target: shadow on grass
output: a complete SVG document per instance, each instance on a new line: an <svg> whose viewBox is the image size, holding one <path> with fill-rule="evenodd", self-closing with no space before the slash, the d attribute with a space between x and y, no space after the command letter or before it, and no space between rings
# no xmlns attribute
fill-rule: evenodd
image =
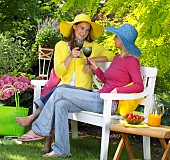
<svg viewBox="0 0 170 160"><path fill-rule="evenodd" d="M42 141L26 142L25 142L20 145L0 145L0 160L38 160L57 159L55 158L46 158L42 157L42 153L40 151L44 144L44 140L40 140ZM86 135L80 135L78 139L74 139L70 138L71 148L71 152L72 156L69 158L64 159L66 160L99 160L100 158L100 137L98 137L94 136L94 137ZM139 159L142 160L143 159L142 146L142 138L140 137L130 136L130 139L132 146L135 158L139 160ZM120 139L120 136L112 136L114 137L110 139L109 147L108 160L113 160L113 157ZM124 148L121 155L120 160L124 160L128 159L128 156L125 148ZM161 158L159 157L154 157L153 156L154 160L158 160ZM160 148L160 144L156 146L158 151ZM59 160L62 158L56 158ZM154 143L157 144L157 142ZM162 154L162 153L163 152L159 153Z"/></svg>

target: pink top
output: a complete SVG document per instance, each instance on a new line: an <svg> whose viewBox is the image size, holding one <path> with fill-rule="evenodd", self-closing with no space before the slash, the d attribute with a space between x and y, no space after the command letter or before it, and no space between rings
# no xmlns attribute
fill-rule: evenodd
<svg viewBox="0 0 170 160"><path fill-rule="evenodd" d="M139 61L136 57L132 56L126 56L123 58L119 58L119 55L116 55L113 60L109 68L104 72L99 68L97 68L94 72L98 78L102 81L104 85L103 86L98 92L101 93L109 93L115 88L117 89L117 93L135 93L142 92L144 89L143 82L140 71L140 65ZM124 87L122 87L130 83L131 82L135 83L134 84L130 86Z"/></svg>

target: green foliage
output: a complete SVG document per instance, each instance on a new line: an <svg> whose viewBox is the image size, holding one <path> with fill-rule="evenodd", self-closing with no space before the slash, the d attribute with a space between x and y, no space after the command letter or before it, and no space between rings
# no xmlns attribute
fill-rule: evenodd
<svg viewBox="0 0 170 160"><path fill-rule="evenodd" d="M105 2L101 10L99 11L112 21L114 22L114 25L116 25L115 22L117 23L118 22L123 22L128 15L128 14L132 12L137 5L138 7L138 3L142 2L139 0L134 1L128 0L110 0L106 2Z"/></svg>
<svg viewBox="0 0 170 160"><path fill-rule="evenodd" d="M74 0L68 0L70 1L64 0L66 1L58 0L53 0L53 2L57 3L55 4L62 3L61 8L62 11L66 12L70 12L70 13L73 17L79 13L85 13L91 16L91 17L95 15L98 11L98 7L99 8L101 4L100 3L101 0L90 0L86 1Z"/></svg>
<svg viewBox="0 0 170 160"><path fill-rule="evenodd" d="M139 35L138 41L137 41L142 51L141 64L147 66L149 66L158 68L157 88L156 92L162 92L166 90L170 90L169 78L170 76L170 56L169 52L170 48L170 39L169 41L170 33L169 29L170 21L170 2L166 0L162 0L154 1L143 0L143 3L139 4L129 16L126 20L127 20L131 23L132 23L138 27Z"/></svg>
<svg viewBox="0 0 170 160"><path fill-rule="evenodd" d="M4 1L0 1L0 25L1 25L0 29L0 33L5 33L5 31L10 31L11 35L21 42L21 45L32 47L32 46L35 42L35 38L37 30L37 21L41 21L47 17L59 17L60 19L60 13L62 13L62 11L58 12L59 5L54 3L50 0L43 0L38 1L32 0L21 0L23 1L13 0L11 4L11 0L6 0Z"/></svg>
<svg viewBox="0 0 170 160"><path fill-rule="evenodd" d="M38 31L36 35L36 39L35 40L38 45L43 46L47 46L53 48L54 48L55 44L62 39L62 37L59 31L58 22L58 20L55 20L50 18L46 18L43 22L42 24L38 23Z"/></svg>
<svg viewBox="0 0 170 160"><path fill-rule="evenodd" d="M170 2L167 0L159 0L155 1L151 0L142 0L142 2L138 0L134 1L128 0L117 1L119 0L110 0L105 3L103 8L101 9L101 13L106 15L110 19L110 23L106 21L105 25L119 26L124 23L130 23L136 27L139 33L136 43L142 51L142 55L140 59L142 65L147 66L154 67L158 68L158 72L156 92L162 92L166 90L170 90L170 85L169 81L170 75L170 56L169 52L170 48L170 32L169 28L170 24ZM108 37L108 41L104 41L110 46L110 41L113 41L109 35ZM114 47L110 48L114 50Z"/></svg>
<svg viewBox="0 0 170 160"><path fill-rule="evenodd" d="M138 31L139 35L136 43L142 51L142 55L140 59L142 65L147 66L154 67L158 68L158 73L156 85L155 92L162 96L162 101L166 108L166 112L163 117L163 124L170 125L169 117L170 115L170 104L169 99L170 85L169 81L170 77L170 56L169 52L170 48L170 29L169 31L170 23L170 1L166 0L159 0L155 1L151 0L142 0L142 3L138 0L134 1L128 0L124 0L120 1L116 0L112 0L107 2L106 2L101 12L104 13L107 17L111 17L110 22L106 22L107 25L119 26L124 23L130 23L136 27ZM113 40L107 34L107 38L109 42ZM113 6L112 8L108 6Z"/></svg>
<svg viewBox="0 0 170 160"><path fill-rule="evenodd" d="M18 76L16 77L23 76L28 77L30 80L37 79L36 75L34 75L22 72L17 72L19 71L15 70L8 75L13 76Z"/></svg>
<svg viewBox="0 0 170 160"><path fill-rule="evenodd" d="M0 62L1 60L0 67L0 74L8 74L13 71L15 70L19 71L26 72L30 71L32 66L33 66L35 60L35 56L33 55L32 54L29 48L22 46L20 41L13 38L11 36L9 32L4 33L6 34L0 34Z"/></svg>
<svg viewBox="0 0 170 160"><path fill-rule="evenodd" d="M170 114L170 92L166 92L168 91L161 93L158 94L161 96L161 103L164 105L165 109L165 113L162 118L162 124L165 125L169 125L170 127L170 118L169 120Z"/></svg>
<svg viewBox="0 0 170 160"><path fill-rule="evenodd" d="M24 43L26 40L28 45L34 43L35 29L37 15L40 14L39 4L38 1L32 0L21 0L23 1L14 0L11 2L10 0L6 0L4 1L0 1L0 23L1 27L0 28L0 32L10 31L10 32L16 39L20 39L22 44L23 43Z"/></svg>

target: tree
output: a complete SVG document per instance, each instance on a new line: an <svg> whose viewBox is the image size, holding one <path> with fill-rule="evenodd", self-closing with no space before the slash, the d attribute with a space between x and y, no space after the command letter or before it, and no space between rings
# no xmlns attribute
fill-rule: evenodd
<svg viewBox="0 0 170 160"><path fill-rule="evenodd" d="M151 0L135 0L137 1L125 0L120 1L118 0L110 0L105 3L103 9L102 7L101 13L103 13L107 16L109 15L113 15L111 21L107 23L109 25L118 26L124 23L130 23L136 27L139 33L139 36L137 40L137 44L142 51L141 64L145 66L158 67L157 90L159 92L170 90L170 85L169 81L170 77L170 56L169 52L170 48L170 32L169 28L170 24L170 2L167 0L159 0L155 1Z"/></svg>

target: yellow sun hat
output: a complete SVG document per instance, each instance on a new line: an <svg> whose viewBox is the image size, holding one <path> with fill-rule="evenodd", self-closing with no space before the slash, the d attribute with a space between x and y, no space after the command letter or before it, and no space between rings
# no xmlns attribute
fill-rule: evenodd
<svg viewBox="0 0 170 160"><path fill-rule="evenodd" d="M104 27L101 25L95 22L92 22L89 16L85 14L80 14L76 16L73 22L62 22L59 24L60 32L63 36L68 37L69 37L69 36L71 33L72 26L76 23L81 22L86 22L90 24L91 26L90 34L92 39L93 40L97 38L102 35L104 31Z"/></svg>

